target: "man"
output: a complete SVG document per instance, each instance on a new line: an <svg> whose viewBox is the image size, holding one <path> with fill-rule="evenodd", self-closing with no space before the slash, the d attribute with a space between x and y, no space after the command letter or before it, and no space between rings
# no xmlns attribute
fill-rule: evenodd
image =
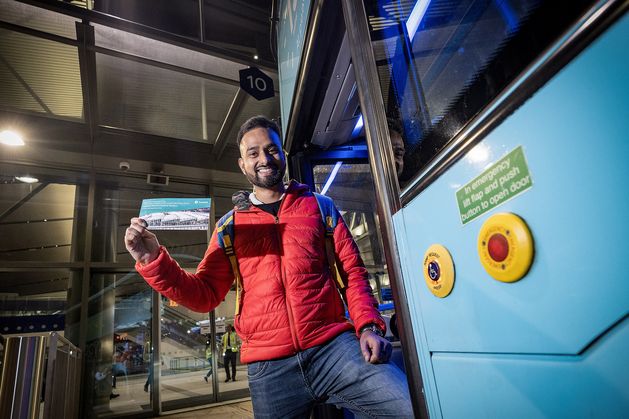
<svg viewBox="0 0 629 419"><path fill-rule="evenodd" d="M404 374L388 362L392 346L382 337L386 327L378 311L358 249L341 217L333 233L335 254L346 285L345 294L352 323L344 317L345 310L326 259L324 228L316 199L306 186L293 181L285 186L282 181L286 167L286 158L282 148L277 125L263 116L249 118L240 129L237 139L240 151L239 167L255 189L244 203L240 202L234 214L234 248L242 278L242 294L235 318L235 327L241 338L241 362L248 364L248 377L255 418L307 417L314 404L325 402L346 407L358 415L370 417L413 417ZM167 297L196 311L208 312L220 304L235 280L228 257L218 244L216 228L204 257L193 275L180 268L141 219L133 218L125 236L126 247L136 261L136 269L154 289Z"/></svg>
<svg viewBox="0 0 629 419"><path fill-rule="evenodd" d="M238 340L236 332L233 329L231 325L226 325L226 333L222 337L222 349L224 356L224 366L226 373L226 378L225 382L231 381L236 381L236 359L238 351ZM229 366L231 362L231 376Z"/></svg>
<svg viewBox="0 0 629 419"><path fill-rule="evenodd" d="M405 144L402 137L403 130L400 121L396 119L391 118L387 118L388 125L392 148L394 156L395 163L397 175L398 179L401 176L404 168Z"/></svg>

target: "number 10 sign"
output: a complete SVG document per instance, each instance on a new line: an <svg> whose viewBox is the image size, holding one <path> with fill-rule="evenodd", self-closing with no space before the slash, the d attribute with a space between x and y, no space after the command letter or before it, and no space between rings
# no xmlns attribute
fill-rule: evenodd
<svg viewBox="0 0 629 419"><path fill-rule="evenodd" d="M263 100L274 96L274 91L273 80L259 69L255 67L251 67L239 71L240 87L258 100Z"/></svg>

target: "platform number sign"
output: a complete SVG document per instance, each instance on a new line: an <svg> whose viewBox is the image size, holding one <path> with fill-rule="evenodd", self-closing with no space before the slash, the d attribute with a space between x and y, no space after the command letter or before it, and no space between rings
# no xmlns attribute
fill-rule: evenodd
<svg viewBox="0 0 629 419"><path fill-rule="evenodd" d="M240 83L240 87L258 100L262 100L270 98L274 96L274 89L273 80L259 69L255 67L251 67L239 71Z"/></svg>

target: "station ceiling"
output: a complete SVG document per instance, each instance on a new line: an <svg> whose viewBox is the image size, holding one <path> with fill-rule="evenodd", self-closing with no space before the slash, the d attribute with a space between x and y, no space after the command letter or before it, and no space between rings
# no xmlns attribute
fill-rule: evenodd
<svg viewBox="0 0 629 419"><path fill-rule="evenodd" d="M256 113L279 119L277 71L271 44L271 0L240 1L196 0L169 1L165 0L103 0L66 2L50 0L0 0L0 128L20 130L29 147L4 156L16 162L62 163L80 167L93 164L96 169L118 171L121 158L131 161L131 172L162 171L169 175L228 184L243 184L236 162L235 135L240 124ZM276 97L259 101L239 89L238 71L250 66L257 66L275 81Z"/></svg>
<svg viewBox="0 0 629 419"><path fill-rule="evenodd" d="M237 165L238 152L235 140L238 127L250 116L263 114L275 119L280 117L277 66L272 45L271 16L273 0L177 0L62 1L52 0L0 0L0 131L11 129L21 133L25 147L0 147L0 264L5 268L30 266L29 262L67 264L74 270L77 217L81 189L92 176L120 197L120 219L136 214L142 191L160 192L159 187L146 185L147 173L161 173L168 176L178 194L195 196L212 191L218 215L230 208L232 191L250 187ZM256 66L275 81L275 97L259 101L239 88L239 70ZM49 277L3 274L20 282L43 281L53 288L39 287L43 293L55 292L72 271L60 269ZM174 240L190 254L204 253L206 237ZM28 172L37 174L41 181L30 185L19 182L15 177ZM3 280L0 294L11 291L13 282ZM129 163L129 169L122 170L122 161ZM21 294L29 288L25 286L14 292Z"/></svg>

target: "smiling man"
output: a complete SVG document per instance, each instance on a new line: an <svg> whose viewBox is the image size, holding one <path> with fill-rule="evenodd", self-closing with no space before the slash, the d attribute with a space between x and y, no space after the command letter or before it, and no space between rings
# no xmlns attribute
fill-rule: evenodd
<svg viewBox="0 0 629 419"><path fill-rule="evenodd" d="M368 275L349 230L340 216L334 231L334 252L346 286L345 295L352 322L345 318L345 310L333 279L326 255L324 227L316 198L307 186L293 181L285 185L283 181L286 163L277 125L266 117L256 116L245 122L239 131L237 139L240 151L239 166L255 190L239 202L234 213L234 249L242 279L242 295L235 319L235 327L242 342L240 349L241 362L248 364L248 377L255 418L307 418L315 403L328 403L346 407L360 417L413 417L405 376L393 365L387 363L391 353L390 343L383 338L385 327L368 281ZM199 312L211 311L222 302L234 280L232 268L223 248L219 247L216 228L204 257L194 274L180 268L141 219L133 218L125 236L126 248L137 262L136 269L154 289L170 299Z"/></svg>

